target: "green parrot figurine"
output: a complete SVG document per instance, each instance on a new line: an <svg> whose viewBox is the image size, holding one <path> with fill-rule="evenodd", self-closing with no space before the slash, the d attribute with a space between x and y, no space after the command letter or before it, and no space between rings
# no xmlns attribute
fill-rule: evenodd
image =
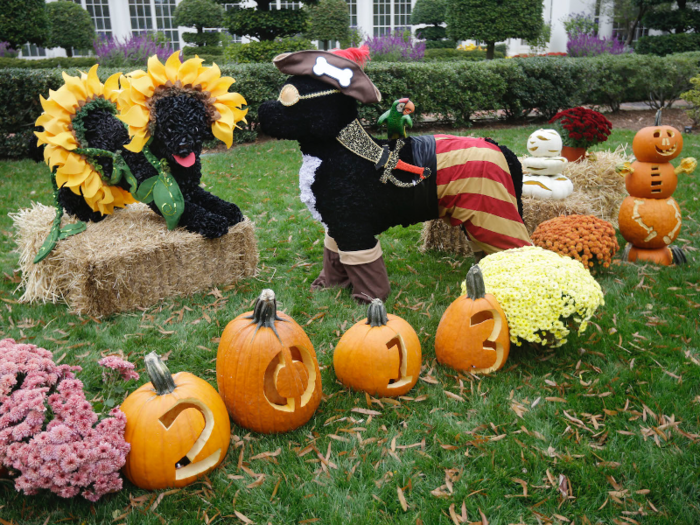
<svg viewBox="0 0 700 525"><path fill-rule="evenodd" d="M406 126L412 127L413 123L410 114L415 111L415 105L411 102L409 98L402 98L395 101L390 109L380 116L377 122L378 127L387 124L387 135L388 139L407 138Z"/></svg>

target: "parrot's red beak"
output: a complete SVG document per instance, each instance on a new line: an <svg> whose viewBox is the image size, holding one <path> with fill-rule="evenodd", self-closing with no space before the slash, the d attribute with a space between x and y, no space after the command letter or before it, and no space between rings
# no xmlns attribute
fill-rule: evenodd
<svg viewBox="0 0 700 525"><path fill-rule="evenodd" d="M406 104L404 108L403 114L405 115L409 115L415 111L415 106L412 101L409 100Z"/></svg>

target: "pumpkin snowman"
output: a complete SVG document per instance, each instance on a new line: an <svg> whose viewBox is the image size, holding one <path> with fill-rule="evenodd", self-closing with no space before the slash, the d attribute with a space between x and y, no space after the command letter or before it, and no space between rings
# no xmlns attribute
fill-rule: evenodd
<svg viewBox="0 0 700 525"><path fill-rule="evenodd" d="M669 161L680 155L683 147L682 134L673 127L660 125L661 114L659 110L654 126L643 128L635 135L632 146L636 160L631 163L627 162L617 168L618 173L625 176L626 188L630 195L622 203L618 218L620 233L629 243L625 249L623 259L630 262L646 261L664 265L681 264L687 261L680 247L671 245L680 233L682 221L679 205L672 197L677 185L677 175L682 172L690 175L698 164L694 158L684 158L676 169Z"/></svg>
<svg viewBox="0 0 700 525"><path fill-rule="evenodd" d="M541 199L562 200L569 196L573 191L573 184L562 172L568 163L567 159L561 156L562 140L558 132L552 129L539 129L529 136L527 146L528 150L532 156L522 159L522 165L524 170L523 181L523 196L530 196Z"/></svg>

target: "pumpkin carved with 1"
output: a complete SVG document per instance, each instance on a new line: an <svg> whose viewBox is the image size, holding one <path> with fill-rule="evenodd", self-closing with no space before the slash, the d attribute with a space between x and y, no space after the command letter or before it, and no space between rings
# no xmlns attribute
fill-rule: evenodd
<svg viewBox="0 0 700 525"><path fill-rule="evenodd" d="M345 332L334 350L333 362L337 378L345 385L353 389L384 397L394 397L407 393L417 382L421 367L421 346L418 336L409 323L397 316L388 314L384 305L380 299L374 299L368 307L367 318L360 321Z"/></svg>
<svg viewBox="0 0 700 525"><path fill-rule="evenodd" d="M230 441L230 421L224 404L218 393L210 384L188 372L181 372L172 376L166 366L154 351L145 357L146 368L151 381L130 394L120 407L127 417L125 439L131 446L124 468L124 474L134 485L147 490L156 490L171 487L182 487L190 484L211 471L222 462L226 455Z"/></svg>
<svg viewBox="0 0 700 525"><path fill-rule="evenodd" d="M655 125L641 129L635 136L633 142L633 152L637 160L631 164L627 162L617 167L618 174L625 176L626 188L630 194L621 205L618 218L620 232L631 246L623 252L623 260L630 262L643 261L664 265L680 264L687 261L681 248L670 244L679 236L681 225L681 212L677 202L671 197L677 186L678 176L682 171L690 175L698 164L694 158L684 158L676 169L669 161L680 155L683 147L683 138L681 133L672 126L661 126L661 109L657 112Z"/></svg>
<svg viewBox="0 0 700 525"><path fill-rule="evenodd" d="M256 300L254 310L240 315L229 323L222 334L217 357L217 380L219 391L233 420L244 428L263 433L278 433L292 430L306 423L312 416L320 403L322 392L320 371L313 346L303 329L291 317L278 311L275 295L272 290L264 289Z"/></svg>
<svg viewBox="0 0 700 525"><path fill-rule="evenodd" d="M457 370L478 373L489 373L499 370L505 363L509 354L510 340L506 316L495 297L486 293L482 274L478 265L473 265L468 272L466 279L467 294L455 300L444 313L438 327L435 339L435 350L438 361Z"/></svg>

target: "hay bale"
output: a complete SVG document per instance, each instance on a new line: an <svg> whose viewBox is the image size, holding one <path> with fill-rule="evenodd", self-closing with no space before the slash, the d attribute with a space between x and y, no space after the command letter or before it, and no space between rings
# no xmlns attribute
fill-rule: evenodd
<svg viewBox="0 0 700 525"><path fill-rule="evenodd" d="M588 160L578 163L569 163L563 173L572 180L575 190L568 198L560 201L537 199L530 197L523 197L523 218L529 234L532 234L539 224L547 220L564 215L591 215L609 221L616 227L619 208L627 194L623 178L615 170L615 166L630 159L625 146L620 146L614 151L595 152ZM434 220L424 223L421 238L421 251L434 250L451 252L457 255L470 255L471 250L460 227L453 227L441 220Z"/></svg>
<svg viewBox="0 0 700 525"><path fill-rule="evenodd" d="M33 259L50 231L55 212L53 207L33 203L31 208L12 214L22 279L20 286L24 291L21 302L55 302L65 300L74 313L99 316L151 306L168 297L186 295L210 289L214 286L232 283L255 274L258 260L258 253L253 224L247 219L230 229L229 233L218 239L208 239L180 228L168 232L162 219L143 204L136 204L117 211L98 223L89 223L86 231L61 241L50 255L37 265ZM76 221L64 216L63 225Z"/></svg>

